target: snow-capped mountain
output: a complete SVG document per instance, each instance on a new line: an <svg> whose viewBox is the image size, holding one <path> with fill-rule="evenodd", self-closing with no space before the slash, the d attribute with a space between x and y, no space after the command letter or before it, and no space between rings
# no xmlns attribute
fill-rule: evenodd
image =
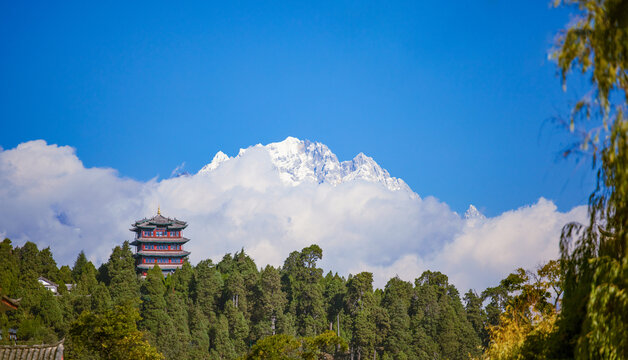
<svg viewBox="0 0 628 360"><path fill-rule="evenodd" d="M253 147L262 148L267 151L283 182L295 186L304 182L325 183L334 185L356 180L360 180L379 183L393 191L403 190L415 195L406 183L402 180L391 176L386 170L381 168L372 158L360 153L351 160L339 162L337 157L325 144L303 140L288 136L284 141L264 145L258 144ZM243 156L249 149L241 149L238 155L232 158L220 151L215 155L211 163L207 164L200 170L199 174L211 173L223 163Z"/></svg>
<svg viewBox="0 0 628 360"><path fill-rule="evenodd" d="M464 218L468 220L473 219L484 219L486 218L475 206L471 204L464 214Z"/></svg>

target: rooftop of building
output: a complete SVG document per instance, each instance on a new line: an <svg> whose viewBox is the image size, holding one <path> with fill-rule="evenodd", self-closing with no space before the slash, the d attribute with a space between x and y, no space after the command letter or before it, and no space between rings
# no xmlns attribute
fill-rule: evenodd
<svg viewBox="0 0 628 360"><path fill-rule="evenodd" d="M151 229L157 227L164 227L170 229L182 229L187 227L187 222L179 220L175 218L164 217L158 208L157 215L151 218L146 218L136 221L132 224L133 228L131 231L136 231L143 228L146 229Z"/></svg>
<svg viewBox="0 0 628 360"><path fill-rule="evenodd" d="M190 252L186 251L178 250L170 250L166 251L160 250L141 250L134 254L134 256L150 256L171 257L175 257L186 256L190 255Z"/></svg>
<svg viewBox="0 0 628 360"><path fill-rule="evenodd" d="M134 239L129 245L137 245L141 243L170 243L183 244L189 241L190 239L183 237L140 237Z"/></svg>
<svg viewBox="0 0 628 360"><path fill-rule="evenodd" d="M62 360L64 351L63 340L55 344L45 345L0 345L0 359L21 359L44 360Z"/></svg>

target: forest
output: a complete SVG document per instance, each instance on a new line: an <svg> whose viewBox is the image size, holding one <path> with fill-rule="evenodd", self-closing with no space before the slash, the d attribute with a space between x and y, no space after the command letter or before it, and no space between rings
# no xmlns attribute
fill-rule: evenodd
<svg viewBox="0 0 628 360"><path fill-rule="evenodd" d="M498 324L506 308L522 291L527 294L538 292L537 306L547 313L553 313L557 302L557 263L553 261L532 273L519 269L494 287L478 293L471 290L462 295L443 273L426 271L410 283L396 277L389 280L384 289L374 289L372 273L363 272L346 278L330 272L326 274L317 265L324 252L316 244L291 253L280 268L269 266L260 269L244 251L226 255L216 265L209 259L192 266L188 263L165 279L157 265L144 279L136 275L134 258L128 242L114 248L107 262L96 268L81 251L71 269L67 264L58 268L48 247L40 251L34 243L28 242L21 247L14 247L8 238L0 244L0 285L5 296L21 299L18 310L3 313L0 323L4 333L10 328L17 329L19 342L50 343L66 338L66 359L125 358L133 351L169 359L235 359L275 350L281 353L295 352L296 358L320 358L324 354L338 358L369 359L427 359L438 358L459 359L481 355L490 339L487 329ZM40 275L58 284L77 284L71 291L61 285L57 296L37 282ZM115 340L135 333L135 351ZM105 345L108 352L118 349L120 358L103 353Z"/></svg>

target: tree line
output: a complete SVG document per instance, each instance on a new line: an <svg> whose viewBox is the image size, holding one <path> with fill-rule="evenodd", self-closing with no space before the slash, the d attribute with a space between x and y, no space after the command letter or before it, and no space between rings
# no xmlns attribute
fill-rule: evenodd
<svg viewBox="0 0 628 360"><path fill-rule="evenodd" d="M479 294L471 290L462 296L444 273L426 271L412 282L404 281L397 277L390 279L383 289L373 289L373 274L364 272L346 277L323 271L317 264L324 254L317 244L291 253L280 267L266 266L260 269L244 251L225 255L218 264L206 259L193 266L187 263L165 279L157 265L143 279L136 274L134 257L128 242L114 248L107 262L96 268L81 251L72 267L65 265L58 268L48 247L39 251L35 243L27 242L21 247L14 247L8 238L0 244L0 284L3 294L21 300L19 309L1 314L0 329L16 328L20 342L51 342L66 338L66 359L124 359L131 353L145 354L136 358L205 359L267 358L268 353L299 354L289 358L323 358L327 356L350 359L458 359L480 356L490 341L489 327L497 325L509 302L528 280L523 270L512 274L498 285ZM71 291L60 285L58 297L38 283L39 275L59 284L76 284ZM551 307L551 290L548 283L538 291Z"/></svg>

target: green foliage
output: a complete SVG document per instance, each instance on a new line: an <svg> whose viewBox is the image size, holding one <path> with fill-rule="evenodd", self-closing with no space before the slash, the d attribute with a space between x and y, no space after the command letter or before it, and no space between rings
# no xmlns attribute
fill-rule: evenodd
<svg viewBox="0 0 628 360"><path fill-rule="evenodd" d="M260 360L264 359L281 360L300 360L333 359L344 355L349 347L344 340L336 335L333 331L327 331L315 337L306 337L298 339L292 336L284 334L274 335L263 338L256 343L242 360Z"/></svg>
<svg viewBox="0 0 628 360"><path fill-rule="evenodd" d="M104 266L106 274L105 282L110 292L113 303L117 305L130 306L138 306L140 293L139 290L139 283L137 279L135 268L135 261L128 241L125 241L122 247L116 246L113 250L108 262Z"/></svg>
<svg viewBox="0 0 628 360"><path fill-rule="evenodd" d="M223 281L221 275L213 265L211 260L205 260L200 262L196 267L195 272L190 285L191 289L190 292L195 302L198 306L200 311L208 318L214 318L217 310L217 303L222 295Z"/></svg>
<svg viewBox="0 0 628 360"><path fill-rule="evenodd" d="M284 312L287 302L286 296L281 287L280 271L269 265L264 268L260 274L260 278L255 295L256 303L254 307L253 322L258 323L254 328L255 337L259 338L270 335L275 335L277 331L278 323L284 316Z"/></svg>
<svg viewBox="0 0 628 360"><path fill-rule="evenodd" d="M453 285L449 284L447 276L439 272L425 271L415 282L414 295L410 306L411 324L413 331L413 349L416 358L432 358L436 355L452 359L458 359L479 354L480 342L479 336L468 319L457 290Z"/></svg>
<svg viewBox="0 0 628 360"><path fill-rule="evenodd" d="M262 360L269 359L286 360L301 359L301 342L289 335L283 334L266 337L257 342L243 359L248 360Z"/></svg>
<svg viewBox="0 0 628 360"><path fill-rule="evenodd" d="M108 310L101 314L95 314L87 311L80 315L78 319L72 323L66 345L66 359L71 360L86 359L121 360L127 359L146 360L154 360L163 359L162 355L145 340L141 332L137 331L136 324L140 317L136 309L132 307L117 306L114 310Z"/></svg>
<svg viewBox="0 0 628 360"><path fill-rule="evenodd" d="M154 346L169 359L174 358L178 356L177 335L173 319L168 313L169 304L166 301L164 295L166 289L162 272L158 265L147 271L147 276L141 287L141 296L142 302L141 309L142 319L139 323L141 329L147 331L147 336L150 343Z"/></svg>
<svg viewBox="0 0 628 360"><path fill-rule="evenodd" d="M0 287L1 291L0 295L12 293L16 290L19 285L19 260L14 251L11 241L7 237L0 244Z"/></svg>
<svg viewBox="0 0 628 360"><path fill-rule="evenodd" d="M409 312L413 294L413 287L411 283L403 281L397 277L388 281L385 287L382 305L389 315L390 329L388 335L383 341L385 353L395 359L407 359L412 352L410 348L412 333L410 327L410 316Z"/></svg>
<svg viewBox="0 0 628 360"><path fill-rule="evenodd" d="M479 334L489 323L488 310L494 302L498 321L513 299L513 293L525 289L524 273L513 274L480 297L473 292L467 293L465 309L457 291L444 274L426 271L413 284L397 278L390 279L384 290L373 289L373 274L365 272L346 278L329 272L324 278L317 264L323 251L315 245L291 254L281 269L268 266L259 271L250 257L241 251L233 255L227 254L216 266L208 259L193 267L187 264L166 279L157 265L147 272L146 278L139 280L132 268L130 249L125 245L114 248L108 261L98 270L80 253L72 270L66 266L57 272L61 279L76 279L76 288L55 296L38 283L36 270L23 275L12 269L29 266L38 271L51 271L39 263L47 258L31 243L15 250L7 239L0 246L0 257L13 265L0 280L13 290L8 295L22 298L20 309L0 317L0 328L17 327L20 341L53 342L63 337L70 338L70 358L116 358L125 346L137 346L138 351L158 351L165 359L234 359L244 356L252 358L341 359L356 358L418 359L445 358L457 359L478 354ZM123 331L128 337L114 335L111 329L121 326L112 324L123 319L127 322ZM108 354L99 346L99 342L118 349ZM544 268L548 279L558 268L555 262L553 267ZM547 285L559 286L561 282L554 278ZM482 307L483 299L492 299L486 307Z"/></svg>
<svg viewBox="0 0 628 360"><path fill-rule="evenodd" d="M325 306L323 302L322 273L322 269L315 266L317 261L322 259L322 249L315 244L305 248L300 252L294 252L286 259L282 272L282 283L288 297L288 311L295 320L295 324L298 334L302 336L313 336L324 330L326 325L326 315Z"/></svg>
<svg viewBox="0 0 628 360"><path fill-rule="evenodd" d="M602 161L598 169L597 186L589 200L589 224L570 224L565 227L561 239L561 268L564 274L562 310L556 324L557 329L549 342L552 357L599 358L628 358L628 341L626 325L628 318L628 297L626 293L626 272L628 236L628 121L625 117L628 100L628 0L566 0L555 3L577 8L578 17L567 29L560 34L554 54L564 82L569 72L575 68L591 75L591 92L574 107L570 123L571 132L575 129L574 120L579 117L588 120L601 118L601 124L590 131L582 131L581 149L592 146L594 164L598 159Z"/></svg>
<svg viewBox="0 0 628 360"><path fill-rule="evenodd" d="M606 146L603 142L613 123L622 118L621 112L625 112L625 105L628 100L628 14L628 0L555 0L555 6L563 5L568 6L577 11L577 15L568 28L560 32L553 55L557 62L562 78L564 89L566 84L567 76L574 68L584 73L591 73L591 90L574 107L568 122L570 131L578 133L581 137L579 144L580 150L593 149L594 162ZM579 119L588 120L602 118L601 122L589 130L584 124L578 124ZM623 103L613 107L614 94L619 98L624 98ZM566 155L570 153L575 149L567 149Z"/></svg>
<svg viewBox="0 0 628 360"><path fill-rule="evenodd" d="M499 288L505 292L507 300L504 305L504 312L499 315L499 324L489 325L490 344L482 357L486 359L543 359L551 357L550 349L547 345L555 328L555 323L557 315L560 291L556 287L559 282L560 274L556 261L552 260L540 268L534 273L519 269L500 282ZM556 295L556 299L552 304L551 297Z"/></svg>

